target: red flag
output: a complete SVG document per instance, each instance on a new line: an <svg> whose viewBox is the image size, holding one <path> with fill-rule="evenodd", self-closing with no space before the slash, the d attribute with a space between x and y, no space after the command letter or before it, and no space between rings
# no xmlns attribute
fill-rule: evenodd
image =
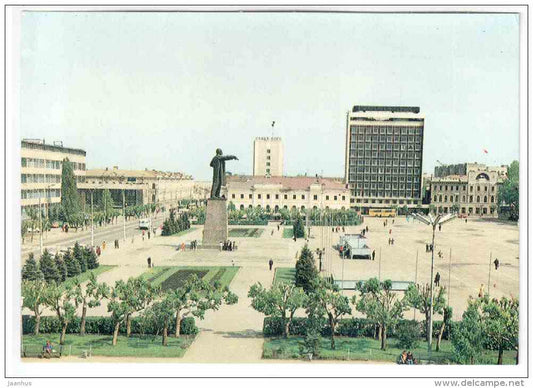
<svg viewBox="0 0 533 388"><path fill-rule="evenodd" d="M485 149L483 149L483 152L486 154L488 154L488 151Z"/></svg>

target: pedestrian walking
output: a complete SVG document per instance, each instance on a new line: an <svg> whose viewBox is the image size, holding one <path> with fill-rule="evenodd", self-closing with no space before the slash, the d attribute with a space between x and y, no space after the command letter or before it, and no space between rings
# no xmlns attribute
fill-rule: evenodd
<svg viewBox="0 0 533 388"><path fill-rule="evenodd" d="M391 245L394 245L394 238L391 238Z"/></svg>
<svg viewBox="0 0 533 388"><path fill-rule="evenodd" d="M442 225L443 224L439 224L439 233L441 231Z"/></svg>
<svg viewBox="0 0 533 388"><path fill-rule="evenodd" d="M274 230L271 231L271 236L273 236L274 232Z"/></svg>
<svg viewBox="0 0 533 388"><path fill-rule="evenodd" d="M119 249L119 241L117 238L116 243L116 248Z"/></svg>
<svg viewBox="0 0 533 388"><path fill-rule="evenodd" d="M148 231L148 239L152 238L151 237L151 233L152 232Z"/></svg>
<svg viewBox="0 0 533 388"><path fill-rule="evenodd" d="M142 234L142 239L144 242L145 236L145 232L143 229Z"/></svg>
<svg viewBox="0 0 533 388"><path fill-rule="evenodd" d="M496 258L494 261L495 270L498 270L499 266L499 260Z"/></svg>
<svg viewBox="0 0 533 388"><path fill-rule="evenodd" d="M148 257L147 260L148 268L151 268L151 257Z"/></svg>
<svg viewBox="0 0 533 388"><path fill-rule="evenodd" d="M372 259L374 262L375 258L375 250L373 250L372 255Z"/></svg>
<svg viewBox="0 0 533 388"><path fill-rule="evenodd" d="M366 232L370 231L369 230L368 226L366 226Z"/></svg>
<svg viewBox="0 0 533 388"><path fill-rule="evenodd" d="M481 284L478 295L479 298L483 298L484 296L484 284Z"/></svg>
<svg viewBox="0 0 533 388"><path fill-rule="evenodd" d="M105 239L102 243L102 250L105 250L106 246L106 242Z"/></svg>
<svg viewBox="0 0 533 388"><path fill-rule="evenodd" d="M435 284L435 286L439 286L440 284L440 277L441 277L439 272L437 272L435 276L434 282Z"/></svg>
<svg viewBox="0 0 533 388"><path fill-rule="evenodd" d="M270 259L268 265L269 263L269 270L272 271L273 263L274 263L272 259Z"/></svg>
<svg viewBox="0 0 533 388"><path fill-rule="evenodd" d="M389 236L392 232L392 229L389 229Z"/></svg>
<svg viewBox="0 0 533 388"><path fill-rule="evenodd" d="M221 252L223 249L224 243L222 242L219 243L220 249Z"/></svg>

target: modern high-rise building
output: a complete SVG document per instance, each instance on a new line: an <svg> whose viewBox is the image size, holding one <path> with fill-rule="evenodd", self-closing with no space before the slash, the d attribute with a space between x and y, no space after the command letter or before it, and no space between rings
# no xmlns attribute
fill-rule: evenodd
<svg viewBox="0 0 533 388"><path fill-rule="evenodd" d="M356 105L347 115L345 167L345 180L351 190L351 205L365 213L372 208L388 208L396 206L401 207L405 205L412 207L421 205L422 167L424 128L424 117L420 112L420 107L392 106L364 106Z"/></svg>
<svg viewBox="0 0 533 388"><path fill-rule="evenodd" d="M283 165L284 149L281 137L257 137L254 141L254 149L253 176L283 176Z"/></svg>

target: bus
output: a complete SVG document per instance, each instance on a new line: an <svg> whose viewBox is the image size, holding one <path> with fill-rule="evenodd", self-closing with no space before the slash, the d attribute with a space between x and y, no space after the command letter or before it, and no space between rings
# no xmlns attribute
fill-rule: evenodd
<svg viewBox="0 0 533 388"><path fill-rule="evenodd" d="M396 210L394 209L387 208L385 209L369 209L369 216L372 217L395 217L396 215Z"/></svg>
<svg viewBox="0 0 533 388"><path fill-rule="evenodd" d="M144 230L150 230L151 226L151 220L149 219L143 219L139 221L139 229Z"/></svg>

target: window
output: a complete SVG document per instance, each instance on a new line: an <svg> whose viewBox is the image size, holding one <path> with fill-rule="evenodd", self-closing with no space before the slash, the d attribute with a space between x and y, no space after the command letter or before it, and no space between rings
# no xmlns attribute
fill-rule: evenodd
<svg viewBox="0 0 533 388"><path fill-rule="evenodd" d="M270 162L266 162L266 166L270 166Z"/></svg>
<svg viewBox="0 0 533 388"><path fill-rule="evenodd" d="M275 199L279 199L279 194L275 194Z"/></svg>
<svg viewBox="0 0 533 388"><path fill-rule="evenodd" d="M480 196L477 196L477 201L475 201L479 203L480 201Z"/></svg>
<svg viewBox="0 0 533 388"><path fill-rule="evenodd" d="M302 195L301 198L303 200L305 200L305 195Z"/></svg>
<svg viewBox="0 0 533 388"><path fill-rule="evenodd" d="M345 201L345 196L342 196L342 201Z"/></svg>
<svg viewBox="0 0 533 388"><path fill-rule="evenodd" d="M329 195L326 195L326 200L329 200Z"/></svg>
<svg viewBox="0 0 533 388"><path fill-rule="evenodd" d="M491 203L494 203L494 196L491 196Z"/></svg>
<svg viewBox="0 0 533 388"><path fill-rule="evenodd" d="M487 189L488 189L486 185L484 188L485 193L486 191L487 193Z"/></svg>
<svg viewBox="0 0 533 388"><path fill-rule="evenodd" d="M487 203L488 201L487 196L484 196L484 203Z"/></svg>
<svg viewBox="0 0 533 388"><path fill-rule="evenodd" d="M268 174L270 174L270 170L268 167L266 170L267 175Z"/></svg>
<svg viewBox="0 0 533 388"><path fill-rule="evenodd" d="M334 196L334 200L337 201L337 196Z"/></svg>
<svg viewBox="0 0 533 388"><path fill-rule="evenodd" d="M244 199L244 194L240 194L240 198L243 199Z"/></svg>
<svg viewBox="0 0 533 388"><path fill-rule="evenodd" d="M437 197L435 194L434 198L434 202L437 202Z"/></svg>
<svg viewBox="0 0 533 388"><path fill-rule="evenodd" d="M270 155L267 155L266 159L267 157L267 160L271 160L271 159Z"/></svg>
<svg viewBox="0 0 533 388"><path fill-rule="evenodd" d="M293 195L293 200L296 200L296 195Z"/></svg>
<svg viewBox="0 0 533 388"><path fill-rule="evenodd" d="M469 202L473 202L473 197L471 194L469 197Z"/></svg>
<svg viewBox="0 0 533 388"><path fill-rule="evenodd" d="M268 199L270 199L270 194L267 194L266 197Z"/></svg>
<svg viewBox="0 0 533 388"><path fill-rule="evenodd" d="M288 199L288 195L286 193L284 196L285 201L286 200Z"/></svg>
<svg viewBox="0 0 533 388"><path fill-rule="evenodd" d="M261 194L258 194L258 199L261 199Z"/></svg>
<svg viewBox="0 0 533 388"><path fill-rule="evenodd" d="M269 154L271 153L271 150L269 149L266 150L268 155Z"/></svg>
<svg viewBox="0 0 533 388"><path fill-rule="evenodd" d="M252 199L253 197L253 195L251 194L249 194L249 199Z"/></svg>
<svg viewBox="0 0 533 388"><path fill-rule="evenodd" d="M318 198L317 194L316 196L315 194L313 197L313 200L315 200L315 202Z"/></svg>
<svg viewBox="0 0 533 388"><path fill-rule="evenodd" d="M232 199L235 199L235 194L233 193L232 195Z"/></svg>

